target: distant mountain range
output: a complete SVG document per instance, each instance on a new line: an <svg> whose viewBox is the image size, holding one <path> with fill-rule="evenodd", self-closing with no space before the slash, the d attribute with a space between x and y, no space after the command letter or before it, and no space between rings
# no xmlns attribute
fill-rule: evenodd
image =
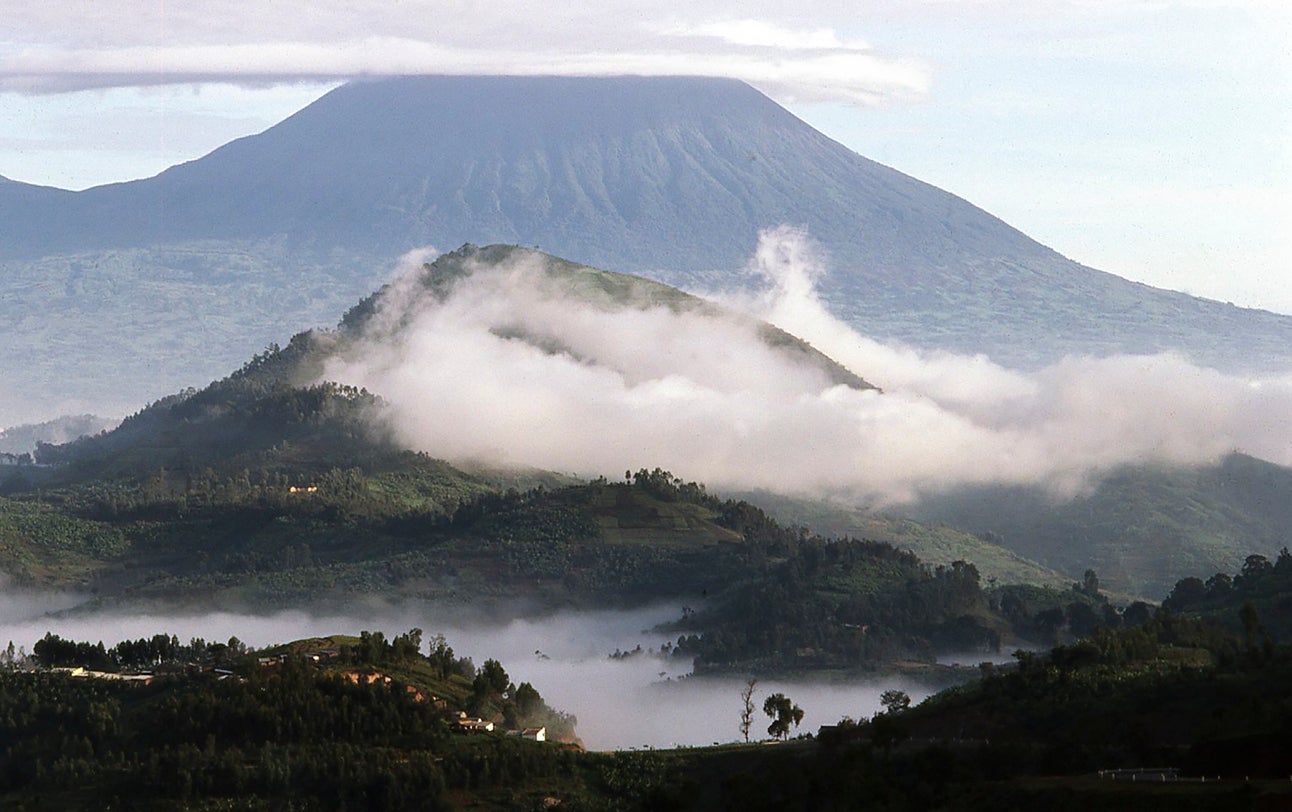
<svg viewBox="0 0 1292 812"><path fill-rule="evenodd" d="M855 154L739 81L695 78L416 77L355 82L331 93L262 134L243 138L152 178L73 192L8 181L0 184L0 367L11 385L0 401L0 425L75 411L122 411L184 385L199 385L298 325L325 323L389 275L394 258L415 246L502 242L535 245L586 264L649 275L673 284L714 288L738 286L760 229L783 224L803 226L830 258L822 293L832 310L868 334L926 347L987 354L1008 365L1035 366L1069 353L1182 351L1207 364L1239 369L1278 368L1292 357L1292 318L1158 290L1075 264L963 200Z"/></svg>

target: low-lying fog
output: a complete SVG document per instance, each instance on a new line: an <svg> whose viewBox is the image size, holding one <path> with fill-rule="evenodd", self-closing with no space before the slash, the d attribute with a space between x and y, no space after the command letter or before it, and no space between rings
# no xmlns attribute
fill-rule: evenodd
<svg viewBox="0 0 1292 812"><path fill-rule="evenodd" d="M968 485L1037 483L1070 497L1121 465L1142 463L1205 464L1237 449L1280 464L1292 464L1292 442L1285 417L1292 404L1292 375L1251 378L1199 367L1180 355L1071 357L1032 373L1006 369L985 358L913 350L872 340L830 314L814 287L826 266L803 235L785 227L764 233L749 269L762 283L761 295L725 299L728 305L794 333L884 391L860 391L835 384L794 356L771 348L750 322L697 311L594 307L570 289L545 282L541 260L521 257L456 283L444 300L420 283L418 253L384 294L365 336L329 363L324 378L366 387L388 401L381 421L401 443L449 459L616 476L622 470L658 466L723 490L760 490L877 505L906 503L926 494ZM514 339L517 334L538 337L562 353Z"/></svg>
<svg viewBox="0 0 1292 812"><path fill-rule="evenodd" d="M530 681L552 707L577 715L577 731L589 750L700 745L738 740L743 677L689 678L690 662L645 653L617 661L608 656L614 650L657 649L671 636L648 630L679 615L678 607L669 605L637 610L564 613L500 623L439 622L431 610L409 607L366 618L316 615L291 610L268 616L217 612L203 615L142 614L126 615L112 613L55 617L43 613L68 604L68 599L35 600L10 594L0 602L0 648L9 640L31 652L32 645L49 631L67 639L101 642L110 647L119 641L169 633L185 642L194 637L223 642L233 635L254 648L325 634L356 634L362 630L381 630L389 636L417 627L428 637L441 632L459 656L470 656L478 666L491 657L501 662L514 682ZM799 732L812 732L845 716L863 719L879 709L879 693L890 688L905 690L916 702L930 693L929 689L894 677L871 682L830 682L806 679L759 681L754 695L758 706L753 733L762 734L769 720L761 713L762 699L774 692L784 692L805 710Z"/></svg>

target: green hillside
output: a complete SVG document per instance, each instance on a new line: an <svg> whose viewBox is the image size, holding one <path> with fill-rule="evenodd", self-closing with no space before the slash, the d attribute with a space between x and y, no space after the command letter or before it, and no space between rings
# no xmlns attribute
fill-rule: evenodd
<svg viewBox="0 0 1292 812"><path fill-rule="evenodd" d="M674 782L692 782L692 792L707 804L754 810L856 809L857 800L884 809L1011 809L1104 810L1183 809L1238 810L1287 808L1292 799L1286 766L1291 755L1287 733L1292 721L1284 687L1292 674L1292 649L1254 649L1206 624L1161 615L1141 626L1048 652L1022 655L1017 666L988 669L982 680L945 691L914 707L904 708L899 694L889 709L869 719L847 720L819 729L816 739L791 748L704 751L674 758Z"/></svg>
<svg viewBox="0 0 1292 812"><path fill-rule="evenodd" d="M218 473L284 468L321 470L373 465L373 460L399 451L382 432L372 428L382 408L380 397L363 390L321 381L325 363L365 333L399 331L401 323L375 325L374 317L388 297L409 293L387 286L360 301L345 314L336 330L312 330L295 335L284 348L272 345L232 374L200 390L191 389L163 398L134 414L112 431L63 445L39 444L36 457L41 464L58 466L56 471L29 469L0 484L0 493L37 485L55 485L107 478L137 478L157 474L160 470L194 472L210 466ZM868 390L874 387L806 343L774 327L728 311L669 286L642 278L580 266L533 250L501 245L479 248L467 245L424 266L413 284L438 297L445 298L457 283L474 274L526 272L538 283L599 309L615 311L658 307L751 324L767 345L799 365L818 368L831 382ZM531 342L548 352L566 352L548 336L510 336Z"/></svg>
<svg viewBox="0 0 1292 812"><path fill-rule="evenodd" d="M164 634L105 647L47 636L35 644L33 658L0 668L0 805L7 809L451 809L464 797L499 808L526 806L552 793L577 794L597 777L596 762L580 763L573 716L550 708L532 684L516 684L495 659L478 667L456 656L442 636L430 639L422 655L422 632L416 629L388 640L380 632L310 639L250 652L234 638L226 644L195 639L186 644ZM458 721L462 716L488 723L489 731L467 732ZM542 727L546 741L527 740L520 731Z"/></svg>
<svg viewBox="0 0 1292 812"><path fill-rule="evenodd" d="M1151 597L1165 595L1179 579L1237 570L1250 553L1272 556L1289 541L1288 528L1292 526L1292 470L1240 454L1231 454L1215 465L1191 467L1141 466L1124 468L1103 479L1092 492L1069 500L1056 499L1036 488L981 488L926 500L912 513L918 521L945 523L991 537L1009 549L1077 579L1086 569L1095 569L1106 588L1127 594Z"/></svg>
<svg viewBox="0 0 1292 812"><path fill-rule="evenodd" d="M852 507L835 502L791 498L765 492L742 495L767 510L783 523L808 527L826 536L852 536L880 541L913 553L922 561L934 565L950 566L957 560L973 563L987 584L1025 584L1066 589L1077 579L1040 564L997 542L992 534L977 535L943 524L924 524L897 516Z"/></svg>
<svg viewBox="0 0 1292 812"><path fill-rule="evenodd" d="M1205 579L1197 577L1182 578L1163 602L1163 606L1171 611L1207 619L1242 634L1251 644L1260 643L1268 639L1284 643L1292 641L1292 555L1285 546L1274 560L1258 554L1248 555L1240 570L1233 574L1218 572Z"/></svg>
<svg viewBox="0 0 1292 812"><path fill-rule="evenodd" d="M990 649L1028 632L1027 617L1050 606L1038 604L1011 621L988 596L971 564L929 568L913 555L879 542L824 538L780 524L748 502L719 499L662 471L638 471L631 480L501 491L418 454L391 457L385 467L332 469L316 476L279 469L214 479L166 474L134 483L100 481L0 499L0 565L21 584L78 589L96 595L95 604L240 605L249 607L328 606L360 595L390 601L410 598L493 613L520 604L541 609L639 606L668 599L687 607L678 623L677 656L698 658L703 668L872 668L901 659L933 660L939 650ZM1056 592L1060 605L1074 598Z"/></svg>

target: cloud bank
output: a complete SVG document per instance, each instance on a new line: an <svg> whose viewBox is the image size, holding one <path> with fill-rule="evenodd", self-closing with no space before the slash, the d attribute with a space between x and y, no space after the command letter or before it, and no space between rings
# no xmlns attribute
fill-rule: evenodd
<svg viewBox="0 0 1292 812"><path fill-rule="evenodd" d="M390 402L384 420L399 442L457 462L531 466L586 475L617 476L626 469L659 466L723 489L764 489L793 495L828 496L873 505L895 504L961 485L1041 484L1060 494L1075 494L1112 469L1131 463L1206 463L1236 449L1282 464L1292 464L1292 443L1284 417L1292 407L1292 377L1246 380L1194 365L1176 355L1070 358L1033 374L1009 370L984 357L926 354L869 340L831 316L817 299L812 281L822 267L804 236L788 228L765 232L748 270L764 281L762 293L727 303L796 334L884 391L864 391L833 383L824 372L766 344L749 318L668 307L595 304L545 273L541 256L527 254L459 280L442 300L426 290L416 266L398 274L362 339L327 367L324 377L367 387Z"/></svg>
<svg viewBox="0 0 1292 812"><path fill-rule="evenodd" d="M306 9L294 3L248 5L223 2L203 4L201 9L128 0L107 11L57 1L29 9L17 9L6 19L7 46L0 58L0 91L46 93L106 87L226 81L261 83L308 80L327 81L356 76L435 73L533 75L679 74L734 77L753 83L784 100L833 100L868 105L922 97L928 93L930 68L920 61L884 54L834 28L855 23L851 14L824 13L825 22L808 22L790 9L768 6L754 19L743 5L715 3L661 11L654 21L642 18L639 7L618 3L497 8L425 3L313 3Z"/></svg>

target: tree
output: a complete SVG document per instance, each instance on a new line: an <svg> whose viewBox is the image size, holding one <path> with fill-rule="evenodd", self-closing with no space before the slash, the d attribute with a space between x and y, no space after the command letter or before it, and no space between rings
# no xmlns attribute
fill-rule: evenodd
<svg viewBox="0 0 1292 812"><path fill-rule="evenodd" d="M1100 583L1095 569L1087 569L1084 574L1082 584L1079 591L1089 597L1094 598L1100 597Z"/></svg>
<svg viewBox="0 0 1292 812"><path fill-rule="evenodd" d="M436 634L429 640L427 659L436 671L439 678L444 679L454 670L455 656L452 647L448 645L447 641L443 634Z"/></svg>
<svg viewBox="0 0 1292 812"><path fill-rule="evenodd" d="M1059 637L1059 633L1067 620L1063 608L1055 606L1045 609L1037 613L1033 621L1041 633L1057 641Z"/></svg>
<svg viewBox="0 0 1292 812"><path fill-rule="evenodd" d="M514 700L518 713L522 719L527 719L537 714L542 710L544 703L538 691L529 682L522 682L516 690Z"/></svg>
<svg viewBox="0 0 1292 812"><path fill-rule="evenodd" d="M414 628L405 634L396 637L391 643L391 658L398 662L413 659L420 654L421 640L423 632L420 628Z"/></svg>
<svg viewBox="0 0 1292 812"><path fill-rule="evenodd" d="M1267 654L1272 647L1271 640L1264 626L1260 621L1259 614L1254 604L1249 600L1244 602L1240 612L1240 619L1244 628L1246 644L1249 652L1254 656L1258 656L1260 650L1257 644L1259 638L1263 643L1263 648Z"/></svg>
<svg viewBox="0 0 1292 812"><path fill-rule="evenodd" d="M472 684L471 706L478 712L483 712L490 703L497 703L508 690L510 683L509 676L503 667L497 660L488 659L477 674Z"/></svg>
<svg viewBox="0 0 1292 812"><path fill-rule="evenodd" d="M773 720L767 729L769 735L782 740L787 739L792 725L797 728L803 717L804 711L789 698L781 693L776 693L766 698L763 707L764 713Z"/></svg>
<svg viewBox="0 0 1292 812"><path fill-rule="evenodd" d="M1249 580L1255 580L1272 569L1272 565L1265 556L1257 554L1248 555L1245 560L1241 571L1241 575Z"/></svg>
<svg viewBox="0 0 1292 812"><path fill-rule="evenodd" d="M895 714L905 710L910 707L911 701L910 697L906 692L895 689L890 689L885 691L881 694L880 701L884 708L884 712L888 714Z"/></svg>
<svg viewBox="0 0 1292 812"><path fill-rule="evenodd" d="M749 734L752 724L755 707L752 697L757 683L756 678L749 678L741 692L743 707L740 717L740 729L745 742L749 743Z"/></svg>
<svg viewBox="0 0 1292 812"><path fill-rule="evenodd" d="M1069 629L1073 636L1080 638L1088 637L1099 623L1099 616L1090 604L1076 600L1066 608L1065 616Z"/></svg>
<svg viewBox="0 0 1292 812"><path fill-rule="evenodd" d="M487 659L477 675L476 684L486 692L494 694L502 694L506 689L510 681L507 673L501 664L496 659Z"/></svg>
<svg viewBox="0 0 1292 812"><path fill-rule="evenodd" d="M1122 614L1122 622L1125 627L1134 627L1141 626L1147 623L1152 619L1154 612L1153 608L1148 604L1143 601L1136 601L1125 608Z"/></svg>
<svg viewBox="0 0 1292 812"><path fill-rule="evenodd" d="M1177 582L1170 594L1162 603L1163 607L1175 612L1184 611L1206 599L1207 591L1205 584L1199 577L1187 577Z"/></svg>

